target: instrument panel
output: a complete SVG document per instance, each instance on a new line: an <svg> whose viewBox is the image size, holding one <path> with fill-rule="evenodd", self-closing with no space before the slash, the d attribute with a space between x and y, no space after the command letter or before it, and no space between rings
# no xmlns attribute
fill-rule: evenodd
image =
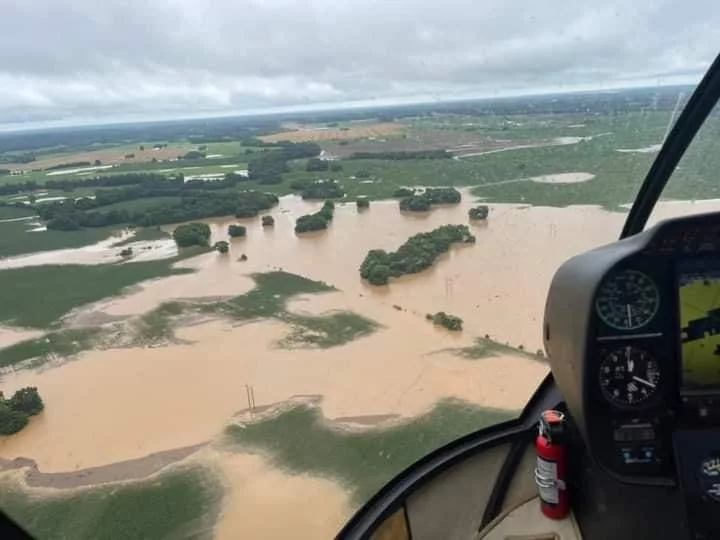
<svg viewBox="0 0 720 540"><path fill-rule="evenodd" d="M672 437L678 430L720 428L720 214L705 214L668 220L638 235L575 257L561 267L551 285L545 316L545 345L554 376L566 400L570 412L596 461L622 481L649 484L673 484L677 479ZM720 460L705 463L706 478L713 478Z"/></svg>

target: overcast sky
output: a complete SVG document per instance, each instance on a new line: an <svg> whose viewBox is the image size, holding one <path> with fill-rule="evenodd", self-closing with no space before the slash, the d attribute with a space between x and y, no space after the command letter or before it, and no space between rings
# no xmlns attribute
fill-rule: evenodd
<svg viewBox="0 0 720 540"><path fill-rule="evenodd" d="M696 82L720 49L720 6L714 0L159 0L0 0L0 123L20 121L110 119L133 117L182 117L208 113L247 112L260 108L367 100L407 99L422 96L440 100L461 94L496 95L591 87L612 88L641 83Z"/></svg>

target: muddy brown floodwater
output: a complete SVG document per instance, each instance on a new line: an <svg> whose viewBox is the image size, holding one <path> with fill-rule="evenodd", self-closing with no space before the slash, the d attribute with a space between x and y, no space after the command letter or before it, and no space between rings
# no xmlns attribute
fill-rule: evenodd
<svg viewBox="0 0 720 540"><path fill-rule="evenodd" d="M424 273L395 280L387 287L371 287L360 280L357 269L369 248L395 249L411 235L448 223L465 224L471 201L419 215L401 215L395 202L372 203L370 210L358 213L354 205L338 205L330 230L298 238L293 231L294 219L321 206L286 197L274 212L275 228L262 228L259 219L239 221L248 226L248 237L232 240L230 256L210 253L180 263L198 272L149 282L118 299L109 300L91 307L116 316L142 313L169 299L243 294L253 286L249 273L281 269L333 284L341 291L295 298L288 306L292 311L317 314L333 310L350 310L375 320L383 326L372 335L336 348L284 350L275 345L289 330L278 321L260 321L240 326L221 320L177 330L184 343L164 347L92 351L56 368L7 374L0 385L5 394L25 385L38 386L47 406L21 433L0 440L0 457L10 460L21 456L35 460L41 472L66 472L140 458L156 452L195 445L216 438L237 412L247 408L245 385L254 387L257 406L281 402L298 395L320 395L323 414L330 419L376 415L417 416L429 410L440 398L455 397L480 405L516 410L522 407L547 371L546 365L521 356L501 356L469 361L446 350L472 344L474 338L485 335L533 351L541 347L540 329L546 292L555 269L568 257L617 238L625 215L591 207L549 208L493 204L488 222L471 225L478 243L455 248ZM348 514L348 499L343 490L330 481L287 475L256 456L217 456L229 484L229 499L217 533L222 537L253 535L278 539L308 528L311 537L328 537ZM459 336L434 327L424 319L424 314L442 310L463 317L466 329ZM720 201L701 203L667 203L652 218L720 209ZM226 238L227 225L238 220L211 220L214 241ZM267 513L258 505L243 506L242 500L266 501ZM270 517L287 512L296 517L285 521ZM18 336L8 334L1 343L15 342ZM321 506L324 513L312 515Z"/></svg>

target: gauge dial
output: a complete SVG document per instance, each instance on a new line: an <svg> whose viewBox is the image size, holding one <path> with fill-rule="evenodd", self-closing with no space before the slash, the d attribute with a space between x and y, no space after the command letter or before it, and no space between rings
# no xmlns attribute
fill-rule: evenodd
<svg viewBox="0 0 720 540"><path fill-rule="evenodd" d="M631 346L627 346L610 351L600 362L600 387L604 397L612 404L622 407L630 407L642 404L651 398L657 391L660 382L661 376L657 361L645 351Z"/></svg>
<svg viewBox="0 0 720 540"><path fill-rule="evenodd" d="M716 457L709 457L702 461L699 473L699 478L702 489L707 496L717 501L720 501L720 458Z"/></svg>
<svg viewBox="0 0 720 540"><path fill-rule="evenodd" d="M613 275L602 284L596 296L596 310L600 318L610 327L620 330L631 330L641 328L650 322L657 312L660 302L659 290L653 280L643 273L635 270L626 270Z"/></svg>

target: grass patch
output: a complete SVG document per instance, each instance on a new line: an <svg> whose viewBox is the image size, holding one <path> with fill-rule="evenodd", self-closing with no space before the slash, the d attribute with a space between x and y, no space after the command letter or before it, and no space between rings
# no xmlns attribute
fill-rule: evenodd
<svg viewBox="0 0 720 540"><path fill-rule="evenodd" d="M355 433L330 428L317 408L300 406L268 420L244 426L232 426L226 429L226 444L239 450L254 450L266 453L275 464L294 473L304 473L336 479L353 492L357 504L362 503L399 472L429 452L463 435L514 417L515 412L484 408L453 400L440 401L429 413L393 428Z"/></svg>
<svg viewBox="0 0 720 540"><path fill-rule="evenodd" d="M0 323L16 326L38 328L51 328L59 326L61 318L75 308L109 297L120 294L125 288L149 279L194 272L190 269L176 269L171 266L178 261L206 251L202 249L188 249L176 257L158 261L136 262L99 265L50 265L4 270L0 270Z"/></svg>
<svg viewBox="0 0 720 540"><path fill-rule="evenodd" d="M20 255L34 252L61 249L76 248L96 243L109 237L113 233L113 228L91 228L74 231L42 231L30 232L32 220L0 223L0 258Z"/></svg>
<svg viewBox="0 0 720 540"><path fill-rule="evenodd" d="M141 228L136 230L134 235L112 245L112 247L122 247L134 243L134 242L159 240L171 238L171 235L158 227L149 227L147 228Z"/></svg>
<svg viewBox="0 0 720 540"><path fill-rule="evenodd" d="M35 339L24 341L0 350L0 368L36 358L44 362L55 357L67 357L95 347L120 346L128 347L167 343L175 339L174 326L177 318L197 314L215 317L222 317L237 321L250 321L269 318L280 320L291 327L289 335L278 343L282 347L311 347L328 348L341 345L372 333L380 326L376 322L351 312L335 312L327 315L313 316L290 313L286 309L287 299L300 294L313 294L337 290L325 283L285 272L278 271L251 275L257 286L247 293L224 301L205 303L186 301L165 302L157 308L129 321L98 328L60 330ZM173 258L155 267L156 277L178 272L169 268ZM28 309L24 316L54 321L47 312ZM119 279L128 280L129 274L111 275L117 288ZM105 265L114 268L145 263L131 263L127 265ZM57 300L67 302L66 297Z"/></svg>
<svg viewBox="0 0 720 540"><path fill-rule="evenodd" d="M33 210L24 208L12 207L4 206L0 206L0 220L9 219L14 219L33 216L35 213Z"/></svg>
<svg viewBox="0 0 720 540"><path fill-rule="evenodd" d="M154 480L115 487L106 487L75 491L70 494L41 497L21 488L7 488L0 490L0 505L5 512L36 538L87 540L191 539L211 538L219 510L220 488L199 469L192 469L163 475Z"/></svg>
<svg viewBox="0 0 720 540"><path fill-rule="evenodd" d="M303 316L286 312L278 317L292 325L292 332L280 342L280 346L288 348L295 346L309 345L321 348L327 348L338 346L373 333L378 328L378 324L352 312L339 312L317 317Z"/></svg>
<svg viewBox="0 0 720 540"><path fill-rule="evenodd" d="M437 352L449 352L463 358L475 360L489 357L506 355L521 356L537 361L545 361L544 356L526 351L522 346L516 347L509 345L500 343L484 336L483 338L476 338L475 343L471 346L447 349Z"/></svg>
<svg viewBox="0 0 720 540"><path fill-rule="evenodd" d="M54 356L61 357L71 356L93 347L95 340L100 333L100 328L90 328L88 329L73 329L49 333L38 338L20 342L0 350L0 367L5 367L17 364L28 359L37 358L49 359Z"/></svg>

